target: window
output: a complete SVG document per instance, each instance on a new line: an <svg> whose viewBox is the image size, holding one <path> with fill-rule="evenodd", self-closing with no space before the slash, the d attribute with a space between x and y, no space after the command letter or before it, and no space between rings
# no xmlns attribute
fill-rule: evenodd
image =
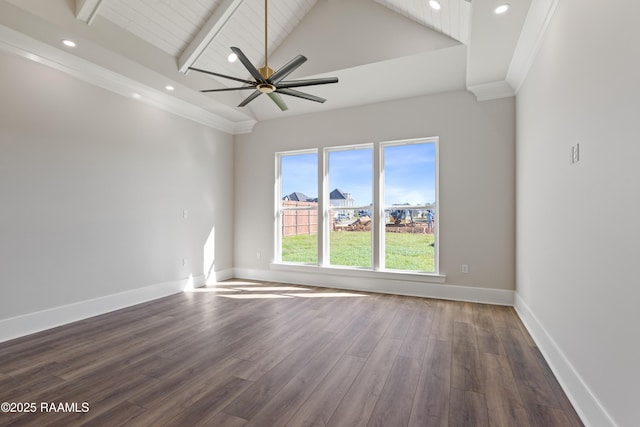
<svg viewBox="0 0 640 427"><path fill-rule="evenodd" d="M306 151L293 154L282 154L278 156L278 176L279 188L276 213L278 228L277 239L278 259L284 262L288 262L308 264L318 264L318 239L318 199L316 195L318 187L318 156L316 151L310 152Z"/></svg>
<svg viewBox="0 0 640 427"><path fill-rule="evenodd" d="M438 273L438 225L437 138L375 143L340 147L325 148L321 156L318 150L282 153L277 154L276 262L312 264L322 267L356 268L383 271Z"/></svg>
<svg viewBox="0 0 640 427"><path fill-rule="evenodd" d="M435 143L419 142L415 143L391 143L382 145L383 200L385 224L384 231L384 269L435 272L435 240L434 227L436 200L436 168Z"/></svg>
<svg viewBox="0 0 640 427"><path fill-rule="evenodd" d="M328 218L329 228L329 264L335 266L372 267L372 237L370 216L365 213L372 208L373 192L373 150L371 146L354 148L333 150L327 151L328 169L328 192L329 212Z"/></svg>

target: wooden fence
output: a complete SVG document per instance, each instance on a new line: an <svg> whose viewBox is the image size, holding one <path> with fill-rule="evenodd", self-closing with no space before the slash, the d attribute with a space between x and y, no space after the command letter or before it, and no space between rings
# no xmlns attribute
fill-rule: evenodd
<svg viewBox="0 0 640 427"><path fill-rule="evenodd" d="M288 208L295 207L300 207L305 209L300 209L282 210L282 236L291 236L303 234L317 234L318 228L317 215L317 202L282 201L284 207ZM315 207L316 209L309 209L309 207Z"/></svg>

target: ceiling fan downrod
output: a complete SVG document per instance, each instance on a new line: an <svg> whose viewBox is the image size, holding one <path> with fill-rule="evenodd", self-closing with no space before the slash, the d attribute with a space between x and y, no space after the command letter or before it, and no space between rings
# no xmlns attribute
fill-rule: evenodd
<svg viewBox="0 0 640 427"><path fill-rule="evenodd" d="M265 4L264 11L265 9L264 18L264 31L265 37L264 48L265 54L264 67L258 69L259 73L265 80L270 78L274 74L274 70L268 67L268 0L265 0ZM264 93L270 93L265 91L258 88L260 90ZM276 89L272 85L268 85L273 87L272 91Z"/></svg>

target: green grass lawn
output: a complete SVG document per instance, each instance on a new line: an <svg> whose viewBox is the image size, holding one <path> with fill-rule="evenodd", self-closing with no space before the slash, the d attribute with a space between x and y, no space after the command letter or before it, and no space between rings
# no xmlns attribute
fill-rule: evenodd
<svg viewBox="0 0 640 427"><path fill-rule="evenodd" d="M317 235L303 235L285 236L282 239L282 261L286 262L307 263L313 264L317 263Z"/></svg>
<svg viewBox="0 0 640 427"><path fill-rule="evenodd" d="M430 245L434 242L434 236L429 234L394 233L388 232L386 236L386 250L385 265L387 269L434 272L434 247ZM330 233L330 265L361 267L371 267L371 233L366 231L344 231ZM283 237L282 246L282 258L283 262L317 263L317 235L298 235L294 236Z"/></svg>

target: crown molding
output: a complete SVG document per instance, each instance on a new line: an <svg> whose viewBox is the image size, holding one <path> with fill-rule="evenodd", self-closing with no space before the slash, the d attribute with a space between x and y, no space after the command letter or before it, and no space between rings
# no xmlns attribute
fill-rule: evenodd
<svg viewBox="0 0 640 427"><path fill-rule="evenodd" d="M255 121L235 122L191 103L144 84L137 80L111 70L22 33L4 25L0 24L0 51L19 56L63 72L88 83L129 98L135 93L140 95L140 101L173 114L230 134L251 132Z"/></svg>
<svg viewBox="0 0 640 427"><path fill-rule="evenodd" d="M256 125L257 121L258 120L248 120L246 121L236 122L234 123L233 132L231 132L235 135L240 134L247 134L252 132L255 125Z"/></svg>
<svg viewBox="0 0 640 427"><path fill-rule="evenodd" d="M493 82L474 85L467 85L467 89L475 95L478 101L484 101L515 96L515 92L509 83L501 80Z"/></svg>

